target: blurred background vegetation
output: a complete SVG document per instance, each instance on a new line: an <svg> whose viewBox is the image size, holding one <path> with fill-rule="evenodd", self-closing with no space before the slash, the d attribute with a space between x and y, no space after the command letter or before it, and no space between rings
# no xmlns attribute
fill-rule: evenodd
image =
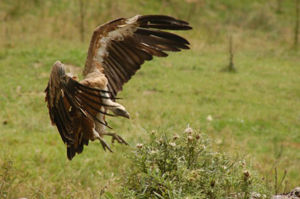
<svg viewBox="0 0 300 199"><path fill-rule="evenodd" d="M71 40L77 40L81 38L82 20L83 18L84 34L83 40L88 40L90 36L91 31L100 23L119 17L129 17L138 14L148 14L161 13L171 15L189 21L194 27L194 35L201 33L200 40L206 41L212 43L217 43L225 39L229 33L236 34L243 32L243 37L249 37L249 34L253 36L260 33L264 34L267 39L274 40L292 45L295 20L296 0L245 0L241 1L229 0L218 0L214 1L198 0L156 0L150 1L128 0L121 1L95 0L86 1L84 0L68 1L64 0L30 0L26 1L18 0L2 0L0 5L1 15L1 42L13 42L19 39L33 41L41 39L51 38Z"/></svg>
<svg viewBox="0 0 300 199"><path fill-rule="evenodd" d="M91 33L95 27L110 20L121 17L129 17L139 14L166 14L188 21L193 27L192 31L178 33L191 41L191 50L180 53L173 53L167 58L154 60L145 64L119 95L123 98L121 102L131 114L132 120L117 118L110 119L111 126L133 146L144 139L147 133L157 129L171 134L181 131L189 124L205 133L211 138L214 149L243 158L264 177L264 181L272 186L275 192L288 190L300 184L300 152L300 57L298 40L299 34L299 0L153 0L149 1L141 0L75 0L0 0L0 172L0 195L9 198L23 197L34 198L99 198L100 191L107 190L113 193L120 189L119 176L126 174L126 169L129 164L126 155L132 149L122 146L114 146L114 154L104 153L98 143L91 143L80 156L76 157L72 162L67 161L65 148L55 127L51 127L44 99L43 90L46 86L52 64L57 60L73 65L75 70L79 73L84 63ZM230 65L230 53L236 73L220 72ZM280 188L274 183L285 176L285 170L287 174Z"/></svg>

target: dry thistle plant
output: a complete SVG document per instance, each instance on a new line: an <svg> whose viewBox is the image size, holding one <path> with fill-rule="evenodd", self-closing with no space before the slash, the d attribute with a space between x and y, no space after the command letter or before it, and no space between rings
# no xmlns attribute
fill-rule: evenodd
<svg viewBox="0 0 300 199"><path fill-rule="evenodd" d="M233 160L224 154L212 151L209 141L205 135L188 127L184 132L172 135L170 137L165 134L150 134L150 141L146 143L141 143L136 146L132 154L131 160L131 164L123 179L123 184L124 188L120 194L120 198L136 198L140 199L153 198L212 198L248 198L253 196L261 198L266 198L270 195L262 180L246 165L244 161Z"/></svg>

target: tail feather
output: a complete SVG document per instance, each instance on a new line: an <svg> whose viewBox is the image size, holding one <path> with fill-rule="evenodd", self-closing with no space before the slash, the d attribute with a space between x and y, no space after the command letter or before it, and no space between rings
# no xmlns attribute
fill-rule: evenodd
<svg viewBox="0 0 300 199"><path fill-rule="evenodd" d="M78 154L82 153L83 149L84 149L84 145L88 145L89 140L88 142L88 140L83 140L76 148L75 145L73 145L67 146L67 156L69 160L72 160L73 158L76 154L76 153Z"/></svg>

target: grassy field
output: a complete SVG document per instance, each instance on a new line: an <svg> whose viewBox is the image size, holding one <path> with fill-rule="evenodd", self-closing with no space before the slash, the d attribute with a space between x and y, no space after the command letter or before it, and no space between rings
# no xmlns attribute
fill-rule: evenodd
<svg viewBox="0 0 300 199"><path fill-rule="evenodd" d="M194 128L199 129L211 138L215 150L224 151L232 156L243 157L271 183L274 177L274 167L279 171L279 178L287 169L286 190L299 186L300 154L300 53L292 49L293 31L294 1L288 0L283 1L279 11L275 1L223 1L219 0L213 2L201 0L191 3L174 0L156 0L151 3L136 0L116 1L91 1L86 5L85 42L81 42L78 27L78 5L66 1L45 1L34 0L26 2L5 0L0 2L0 18L4 19L0 24L0 169L1 189L8 191L8 198L24 197L33 198L98 198L101 190L108 189L111 193L119 189L119 176L124 174L128 165L127 152L138 143L144 140L151 131L164 131L170 134L183 131L188 124ZM162 13L176 16L190 21L194 30L180 33L191 41L191 50L172 54L167 58L154 60L145 64L120 94L120 103L125 106L131 115L131 119L116 118L108 119L114 131L119 133L130 143L130 147L115 145L113 149L115 153L104 153L99 143L91 143L80 156L76 156L71 162L66 159L66 150L55 127L51 127L43 92L47 84L51 66L57 60L83 68L90 34L95 26L113 18L121 16L131 16L135 14ZM220 71L228 65L228 35L232 35L234 43L236 73L225 73ZM206 120L210 114L213 121Z"/></svg>

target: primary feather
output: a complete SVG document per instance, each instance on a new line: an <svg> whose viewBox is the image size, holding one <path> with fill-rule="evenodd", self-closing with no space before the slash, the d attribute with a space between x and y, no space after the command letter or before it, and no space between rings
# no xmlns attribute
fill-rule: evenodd
<svg viewBox="0 0 300 199"><path fill-rule="evenodd" d="M83 145L87 145L90 140L99 139L104 149L111 150L102 137L105 135L109 135L119 142L126 144L124 140L116 134L106 132L105 127L107 124L105 120L105 115L111 115L121 116L129 118L129 115L123 106L115 102L117 93L122 90L123 84L129 80L146 60L151 60L154 56L163 57L167 56L167 51L179 51L182 49L189 49L189 42L184 38L178 35L162 30L189 30L191 28L187 22L168 16L160 15L138 15L131 18L120 18L100 26L95 29L92 36L85 65L83 72L84 79L80 82L70 75L65 73L64 65L58 61L53 66L48 85L46 89L46 99L52 124L56 125L63 141L67 144L67 154L69 159L72 159L76 153L81 153L83 149ZM108 109L114 114L108 114Z"/></svg>

